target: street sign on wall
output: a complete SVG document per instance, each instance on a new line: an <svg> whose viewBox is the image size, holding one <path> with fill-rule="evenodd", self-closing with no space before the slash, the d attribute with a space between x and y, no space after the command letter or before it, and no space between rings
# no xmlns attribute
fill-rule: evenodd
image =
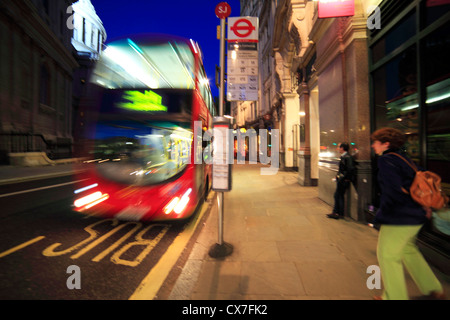
<svg viewBox="0 0 450 320"><path fill-rule="evenodd" d="M228 19L228 43L227 66L227 101L258 101L258 17L236 17Z"/></svg>

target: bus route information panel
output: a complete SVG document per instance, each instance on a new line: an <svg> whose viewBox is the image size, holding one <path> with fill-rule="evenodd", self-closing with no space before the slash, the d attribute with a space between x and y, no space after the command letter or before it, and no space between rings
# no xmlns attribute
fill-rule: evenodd
<svg viewBox="0 0 450 320"><path fill-rule="evenodd" d="M213 127L214 140L213 145L212 181L212 189L220 192L231 191L231 165L229 162L229 131L230 125L228 119L221 117L215 117Z"/></svg>

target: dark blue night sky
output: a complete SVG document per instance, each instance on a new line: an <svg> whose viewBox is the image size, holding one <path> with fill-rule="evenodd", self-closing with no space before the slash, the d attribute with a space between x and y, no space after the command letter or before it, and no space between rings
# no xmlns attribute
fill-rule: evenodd
<svg viewBox="0 0 450 320"><path fill-rule="evenodd" d="M203 51L205 68L211 85L213 96L218 96L218 90L215 85L215 66L219 64L219 50L220 42L217 38L217 26L221 23L215 14L215 7L222 0L173 0L169 1L153 0L127 0L123 1L103 0L91 0L105 28L107 35L107 43L117 37L137 33L166 33L193 39L199 43ZM240 0L229 0L224 2L228 2L232 10L231 17L240 15Z"/></svg>

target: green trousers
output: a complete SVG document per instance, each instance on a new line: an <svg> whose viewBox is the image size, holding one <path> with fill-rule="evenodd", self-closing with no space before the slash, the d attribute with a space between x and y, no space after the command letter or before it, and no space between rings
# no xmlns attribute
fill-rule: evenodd
<svg viewBox="0 0 450 320"><path fill-rule="evenodd" d="M434 291L439 292L443 291L442 285L436 277L416 245L416 239L422 225L382 225L379 233L377 251L377 256L378 260L384 287L383 300L407 300L409 299L402 262L423 295L428 295Z"/></svg>

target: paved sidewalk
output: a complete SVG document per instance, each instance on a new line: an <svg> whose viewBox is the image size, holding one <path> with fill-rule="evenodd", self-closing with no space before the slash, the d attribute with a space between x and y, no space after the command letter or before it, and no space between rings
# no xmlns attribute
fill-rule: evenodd
<svg viewBox="0 0 450 320"><path fill-rule="evenodd" d="M277 175L269 176L260 175L261 165L233 165L233 190L225 194L224 233L224 241L233 245L234 249L232 254L223 259L216 259L209 256L208 251L218 240L217 204L213 206L212 212L207 220L179 277L167 299L172 300L222 300L245 299L253 300L300 299L307 300L318 299L371 300L373 295L379 295L381 290L369 290L366 285L367 278L371 275L366 273L368 266L377 265L376 250L378 231L348 218L339 220L330 219L325 216L332 208L319 199L317 187L303 187L297 184L297 173L279 171ZM417 297L421 294L407 275L408 288L412 297ZM446 292L450 292L450 284L443 281ZM436 273L442 279L443 274Z"/></svg>

